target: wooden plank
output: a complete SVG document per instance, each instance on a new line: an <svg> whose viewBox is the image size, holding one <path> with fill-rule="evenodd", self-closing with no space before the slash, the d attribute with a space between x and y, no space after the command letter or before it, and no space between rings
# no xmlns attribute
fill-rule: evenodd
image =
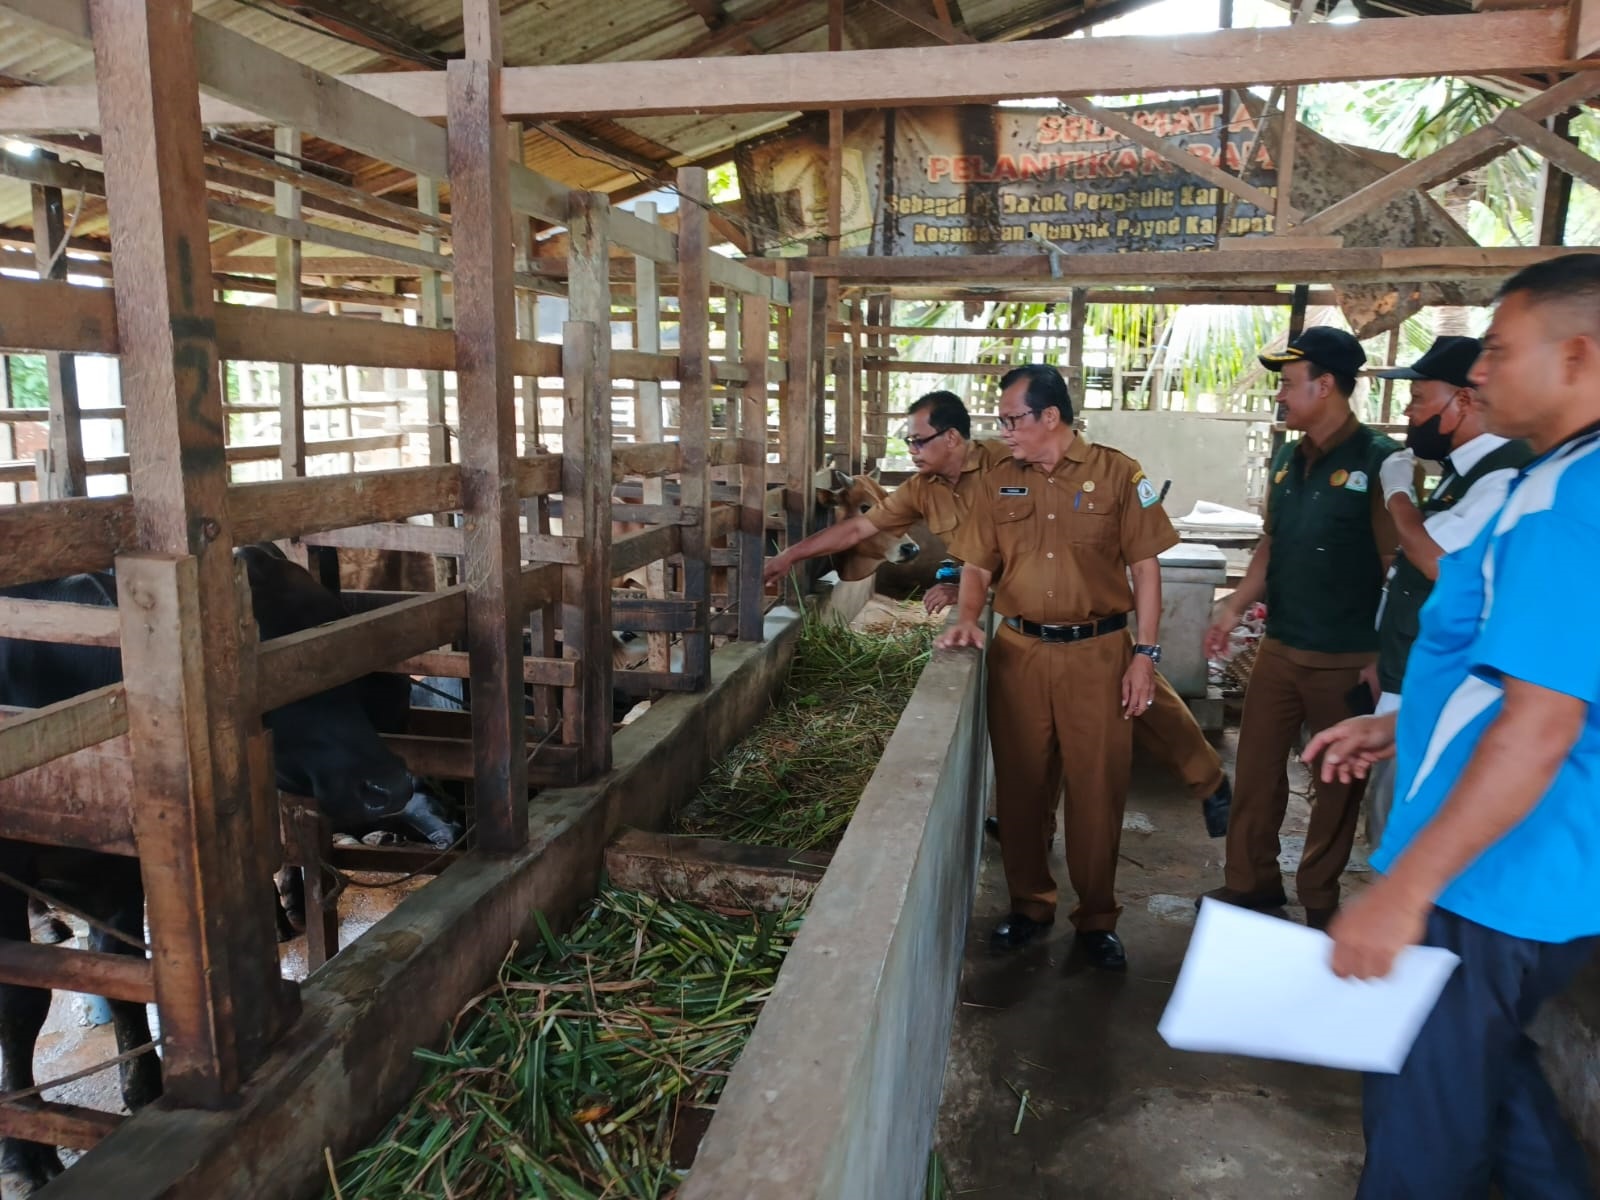
<svg viewBox="0 0 1600 1200"><path fill-rule="evenodd" d="M455 464L236 485L227 490L227 511L238 545L268 541L359 525L398 521L422 513L454 510L461 506L460 468ZM6 511L0 508L0 535L4 534ZM0 549L0 567L4 567L4 552Z"/></svg>
<svg viewBox="0 0 1600 1200"><path fill-rule="evenodd" d="M758 272L738 261L707 249L706 269L709 283L714 286L730 289L749 295L764 295L771 299L778 299L773 278Z"/></svg>
<svg viewBox="0 0 1600 1200"><path fill-rule="evenodd" d="M128 729L127 699L123 684L110 685L12 717L0 723L0 779L11 776L124 734Z"/></svg>
<svg viewBox="0 0 1600 1200"><path fill-rule="evenodd" d="M5 940L0 942L0 981L21 986L55 988L139 1003L153 1003L155 998L153 974L149 960L143 957Z"/></svg>
<svg viewBox="0 0 1600 1200"><path fill-rule="evenodd" d="M570 191L565 186L538 174L519 163L510 164L508 184L510 206L513 212L537 218L555 224L565 223ZM502 79L506 71L502 67Z"/></svg>
<svg viewBox="0 0 1600 1200"><path fill-rule="evenodd" d="M689 601L708 602L711 536L709 525L710 491L709 468L711 372L709 258L708 190L705 169L689 167L678 171L677 190L680 196L678 293L679 309L679 389L678 398L682 468L679 477L679 502L702 512L698 524L683 526L681 545L683 558L682 593ZM703 628L683 635L683 673L702 678L708 676L711 650L709 631Z"/></svg>
<svg viewBox="0 0 1600 1200"><path fill-rule="evenodd" d="M0 350L15 352L43 352L62 351L110 355L117 352L118 342L114 295L110 289L79 286L63 282L26 280L0 276Z"/></svg>
<svg viewBox="0 0 1600 1200"><path fill-rule="evenodd" d="M94 605L0 597L0 637L65 644L113 647L119 644L120 622L115 609Z"/></svg>
<svg viewBox="0 0 1600 1200"><path fill-rule="evenodd" d="M207 202L207 213L213 221L235 228L249 230L267 236L289 238L417 267L446 272L453 270L451 258L409 245L353 233L300 219L288 218L217 200Z"/></svg>
<svg viewBox="0 0 1600 1200"><path fill-rule="evenodd" d="M645 632L684 633L703 627L706 617L706 605L702 602L682 600L661 600L655 599L629 600L612 598L612 629Z"/></svg>
<svg viewBox="0 0 1600 1200"><path fill-rule="evenodd" d="M619 523L692 526L701 523L704 518L703 512L697 507L674 504L615 503L610 506L611 521Z"/></svg>
<svg viewBox="0 0 1600 1200"><path fill-rule="evenodd" d="M620 577L640 569L649 563L680 553L682 528L678 526L659 526L615 539L612 545L611 574Z"/></svg>
<svg viewBox="0 0 1600 1200"><path fill-rule="evenodd" d="M1337 25L1227 30L1183 36L1122 36L906 49L770 54L741 58L579 64L507 69L505 110L519 116L580 117L592 111L596 95L613 116L701 112L780 111L974 103L1059 94L1098 95L1459 74L1472 75L1557 68L1569 60L1564 13L1551 10L1407 18L1405 39L1379 20ZM424 114L433 100L403 76L368 76L361 83Z"/></svg>
<svg viewBox="0 0 1600 1200"><path fill-rule="evenodd" d="M0 1137L25 1139L78 1150L89 1150L118 1129L126 1118L121 1115L77 1105L34 1098L0 1104Z"/></svg>
<svg viewBox="0 0 1600 1200"><path fill-rule="evenodd" d="M1281 235L1287 232L1298 215L1290 203L1296 162L1299 96L1298 87L1290 87L1285 91L1281 133L1276 164L1276 202L1273 228L1275 233ZM1265 114L1259 129L1265 129Z"/></svg>
<svg viewBox="0 0 1600 1200"><path fill-rule="evenodd" d="M470 678L469 655L453 651L433 651L410 657L394 664L391 669L405 674L435 676L445 678ZM575 661L540 657L525 657L522 661L522 678L525 683L542 686L571 687L576 685L579 664Z"/></svg>
<svg viewBox="0 0 1600 1200"><path fill-rule="evenodd" d="M131 816L131 771L128 738L125 734L58 758L34 769L0 779L0 826L14 839L131 857L137 855Z"/></svg>
<svg viewBox="0 0 1600 1200"><path fill-rule="evenodd" d="M401 522L358 526L304 535L301 540L310 545L328 546L338 548L373 549L445 556L461 556L464 539L463 531L459 527L417 525Z"/></svg>
<svg viewBox="0 0 1600 1200"><path fill-rule="evenodd" d="M612 686L615 691L626 696L647 696L655 692L693 692L702 690L705 684L706 675L674 672L664 672L636 669L618 671L613 675Z"/></svg>
<svg viewBox="0 0 1600 1200"><path fill-rule="evenodd" d="M1518 142L1553 164L1569 175L1594 187L1600 188L1600 163L1585 153L1574 143L1559 136L1541 124L1510 110L1498 115L1493 122Z"/></svg>
<svg viewBox="0 0 1600 1200"><path fill-rule="evenodd" d="M790 275L789 282L792 304L787 328L788 338L787 354L788 376L780 396L782 440L781 457L786 469L786 498L789 544L793 545L810 533L813 521L811 498L815 455L812 434L811 404L817 363L812 344L813 324L810 317L816 280L808 273L798 272Z"/></svg>
<svg viewBox="0 0 1600 1200"><path fill-rule="evenodd" d="M1149 150L1188 173L1202 179L1248 202L1264 212L1273 212L1277 203L1273 195L1246 182L1242 179L1198 158L1180 146L1170 143L1138 125L1128 116L1095 105L1080 97L1063 99L1063 104L1135 143ZM1298 216L1292 207L1287 210L1291 215ZM1244 164L1241 170L1249 170L1249 164Z"/></svg>
<svg viewBox="0 0 1600 1200"><path fill-rule="evenodd" d="M1324 251L1341 249L1345 243L1343 237L1337 234L1320 236L1300 236L1297 231L1287 235L1273 235L1226 237L1218 239L1216 248L1220 251L1240 250L1247 251L1256 249L1280 251Z"/></svg>
<svg viewBox="0 0 1600 1200"><path fill-rule="evenodd" d="M1600 51L1600 5L1594 0L1572 0L1569 18L1570 41L1568 54L1575 59L1586 59Z"/></svg>
<svg viewBox="0 0 1600 1200"><path fill-rule="evenodd" d="M459 585L446 591L426 594L260 643L257 707L262 713L385 668L400 660L447 644L460 637L468 619L466 587Z"/></svg>
<svg viewBox="0 0 1600 1200"><path fill-rule="evenodd" d="M0 505L0 586L9 586L73 573L107 569L118 550L130 540L133 530L132 500L127 496L87 498L18 505Z"/></svg>
<svg viewBox="0 0 1600 1200"><path fill-rule="evenodd" d="M531 458L518 458L514 465L516 493L520 497L549 494L561 490L562 464L560 455L542 454Z"/></svg>
<svg viewBox="0 0 1600 1200"><path fill-rule="evenodd" d="M974 44L978 40L939 16L922 10L918 4L904 0L874 0L880 7L898 16L905 21L950 45Z"/></svg>
<svg viewBox="0 0 1600 1200"><path fill-rule="evenodd" d="M678 255L677 240L672 232L625 210L613 210L611 222L612 239L616 245L651 263L676 264Z"/></svg>
<svg viewBox="0 0 1600 1200"><path fill-rule="evenodd" d="M746 296L741 301L741 344L749 377L740 395L739 439L736 447L740 466L741 501L737 547L739 561L737 583L738 637L740 641L761 641L764 629L762 604L765 537L765 483L768 393L766 369L771 331L770 302L763 296Z"/></svg>
<svg viewBox="0 0 1600 1200"><path fill-rule="evenodd" d="M613 557L611 491L613 468L609 404L611 378L609 256L610 205L604 196L576 191L570 200L570 309L573 319L564 325L563 531L583 538L577 566L563 569L561 616L563 655L581 663L579 685L563 694L563 743L577 747L579 778L606 772L611 764L611 579L617 568Z"/></svg>
<svg viewBox="0 0 1600 1200"><path fill-rule="evenodd" d="M1562 245L1565 241L1574 177L1556 167L1548 158L1540 161L1539 185L1535 207L1537 244L1545 246ZM1557 114L1547 123L1553 135L1564 140L1575 141L1571 131L1572 113Z"/></svg>
<svg viewBox="0 0 1600 1200"><path fill-rule="evenodd" d="M650 380L657 381L678 379L679 374L679 362L676 356L657 353L653 354L621 349L611 351L613 378L619 380Z"/></svg>
<svg viewBox="0 0 1600 1200"><path fill-rule="evenodd" d="M681 445L675 442L661 442L659 429L645 428L649 423L643 422L640 429L640 436L651 440L628 444L614 444L612 453L614 481L619 482L631 476L657 477L661 475L677 473L681 468ZM660 504L662 497L656 495L653 500L647 491L645 499Z"/></svg>
<svg viewBox="0 0 1600 1200"><path fill-rule="evenodd" d="M520 605L519 505L516 484L517 439L512 352L516 342L509 193L510 167L500 102L501 74L498 62L486 57L454 61L448 67L450 175L454 257L457 264L454 333L456 344L462 510L466 536L461 571L466 584L467 649L472 662L474 794L479 846L492 852L511 852L526 844L528 783L521 679L511 666L521 658L524 609ZM468 25L482 24L484 46L496 41L497 10L491 0L467 0Z"/></svg>
<svg viewBox="0 0 1600 1200"><path fill-rule="evenodd" d="M657 896L706 905L735 907L761 912L784 912L805 901L820 882L831 856L829 852L801 851L783 847L755 846L694 837L678 836L626 829L605 849L604 866L613 886Z"/></svg>
<svg viewBox="0 0 1600 1200"><path fill-rule="evenodd" d="M455 347L448 331L405 326L388 322L282 311L260 307L217 305L215 313L216 340L223 357L239 361L286 362L335 366L387 367L426 370L455 369Z"/></svg>

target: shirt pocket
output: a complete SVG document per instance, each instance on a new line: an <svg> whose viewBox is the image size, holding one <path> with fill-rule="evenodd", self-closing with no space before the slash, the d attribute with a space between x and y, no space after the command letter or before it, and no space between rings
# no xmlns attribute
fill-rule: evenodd
<svg viewBox="0 0 1600 1200"><path fill-rule="evenodd" d="M1003 496L998 498L992 510L996 538L1005 559L1009 560L1037 549L1036 523L1034 519L1036 502L1032 497L1011 497Z"/></svg>
<svg viewBox="0 0 1600 1200"><path fill-rule="evenodd" d="M1117 543L1120 524L1114 509L1098 509L1091 511L1080 507L1067 511L1064 533L1072 544L1094 545L1101 546Z"/></svg>

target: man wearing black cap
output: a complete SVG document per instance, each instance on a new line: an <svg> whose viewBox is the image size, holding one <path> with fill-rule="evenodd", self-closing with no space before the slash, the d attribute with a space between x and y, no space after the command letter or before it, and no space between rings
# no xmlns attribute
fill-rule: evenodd
<svg viewBox="0 0 1600 1200"><path fill-rule="evenodd" d="M1400 446L1357 421L1349 403L1366 356L1354 336L1329 326L1307 328L1280 353L1260 355L1263 365L1282 374L1277 403L1281 421L1302 436L1279 451L1271 466L1264 534L1239 589L1222 602L1206 638L1207 654L1216 657L1247 606L1266 596L1267 624L1247 689L1238 746L1234 796L1226 852L1225 885L1206 894L1210 898L1251 908L1275 908L1287 902L1277 857L1288 794L1286 764L1304 724L1314 734L1350 716L1349 699L1377 654L1375 618L1388 557L1398 538L1379 485L1380 467ZM1296 886L1309 925L1324 929L1338 907L1340 875L1346 866L1359 813L1360 782L1318 782Z"/></svg>
<svg viewBox="0 0 1600 1200"><path fill-rule="evenodd" d="M1376 372L1378 378L1410 380L1411 388L1406 449L1386 460L1379 473L1386 504L1398 530L1400 550L1389 575L1378 619L1379 642L1378 675L1382 691L1376 707L1379 715L1397 711L1407 661L1420 626L1420 612L1439 574L1439 559L1470 544L1503 505L1514 478L1533 456L1527 443L1487 432L1485 410L1468 376L1482 345L1475 337L1441 336L1412 366ZM1366 794L1368 842L1378 845L1393 795L1393 760L1384 760L1369 773ZM1441 464L1444 477L1419 507L1413 488L1418 459Z"/></svg>

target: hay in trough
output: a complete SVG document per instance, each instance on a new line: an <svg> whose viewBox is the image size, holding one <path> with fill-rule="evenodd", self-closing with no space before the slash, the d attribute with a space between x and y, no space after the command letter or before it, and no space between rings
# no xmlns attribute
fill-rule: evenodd
<svg viewBox="0 0 1600 1200"><path fill-rule="evenodd" d="M772 711L716 764L697 793L677 816L672 832L745 843L808 850L836 847L926 664L939 625L914 621L884 633L861 632L819 619L806 620L790 675Z"/></svg>
<svg viewBox="0 0 1600 1200"><path fill-rule="evenodd" d="M326 1196L355 1200L498 1200L507 1196L569 1200L665 1200L680 1186L733 1065L742 1051L802 920L798 910L782 914L721 913L608 888L564 939L543 927L543 945L503 967L498 982L464 1007L443 1052L417 1051L430 1066L425 1083L375 1144L333 1169Z"/></svg>

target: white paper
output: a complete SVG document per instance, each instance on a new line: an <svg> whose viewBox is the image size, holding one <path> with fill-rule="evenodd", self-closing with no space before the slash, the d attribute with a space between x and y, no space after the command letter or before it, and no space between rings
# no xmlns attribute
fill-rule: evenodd
<svg viewBox="0 0 1600 1200"><path fill-rule="evenodd" d="M1167 1043L1177 1049L1238 1054L1380 1073L1397 1073L1459 959L1454 953L1440 948L1416 946L1402 950L1387 978L1369 981L1339 979L1330 969L1332 942L1327 935L1304 926L1207 899L1203 902L1178 981L1157 1029Z"/></svg>

